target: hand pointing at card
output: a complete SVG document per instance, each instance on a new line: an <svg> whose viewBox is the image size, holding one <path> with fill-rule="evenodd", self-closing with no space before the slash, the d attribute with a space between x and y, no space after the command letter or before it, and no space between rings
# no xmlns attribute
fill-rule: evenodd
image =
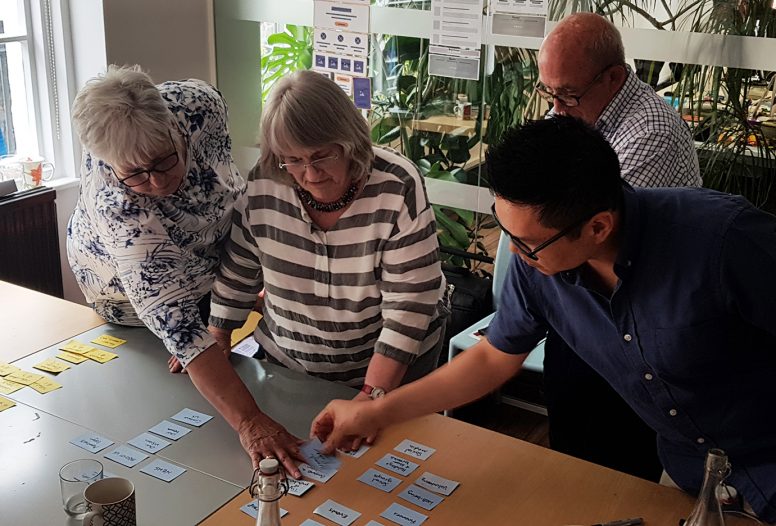
<svg viewBox="0 0 776 526"><path fill-rule="evenodd" d="M329 455L337 448L350 446L356 438L375 435L388 423L380 421L379 412L380 400L368 402L362 401L334 400L328 404L314 420L311 429L311 437L317 437L323 444L323 451Z"/></svg>

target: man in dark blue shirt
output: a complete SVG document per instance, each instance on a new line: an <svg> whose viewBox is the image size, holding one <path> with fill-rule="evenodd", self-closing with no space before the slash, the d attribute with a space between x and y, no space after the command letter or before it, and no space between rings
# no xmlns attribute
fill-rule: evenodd
<svg viewBox="0 0 776 526"><path fill-rule="evenodd" d="M372 403L333 402L317 417L312 430L331 447L350 434L369 435L385 425L467 402L489 392L519 370L526 355L551 327L606 380L658 434L659 456L668 475L683 489L697 493L702 482L704 457L708 448L721 448L728 454L733 469L727 480L765 521L776 522L776 420L769 413L776 399L772 384L776 369L776 218L755 208L741 197L700 189L633 189L620 180L617 156L599 133L570 117L556 117L509 132L501 144L491 147L486 160L495 199L494 212L503 230L511 236L514 255L499 310L484 340L424 379L394 391ZM628 447L628 436L622 436L622 447Z"/></svg>

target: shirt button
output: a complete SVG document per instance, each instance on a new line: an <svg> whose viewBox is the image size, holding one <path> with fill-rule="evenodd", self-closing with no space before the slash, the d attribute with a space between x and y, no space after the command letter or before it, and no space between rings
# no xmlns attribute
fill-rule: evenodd
<svg viewBox="0 0 776 526"><path fill-rule="evenodd" d="M632 336L631 335L626 333L623 337L623 338L626 342L630 342L632 340Z"/></svg>
<svg viewBox="0 0 776 526"><path fill-rule="evenodd" d="M647 374L644 374L644 378L649 381L651 381L653 379L653 375L649 373L645 373Z"/></svg>
<svg viewBox="0 0 776 526"><path fill-rule="evenodd" d="M696 439L696 441L698 444L702 444L705 443L705 439L702 437L700 437Z"/></svg>
<svg viewBox="0 0 776 526"><path fill-rule="evenodd" d="M673 409L669 410L669 415L672 416L676 416L678 412L677 411L676 409Z"/></svg>

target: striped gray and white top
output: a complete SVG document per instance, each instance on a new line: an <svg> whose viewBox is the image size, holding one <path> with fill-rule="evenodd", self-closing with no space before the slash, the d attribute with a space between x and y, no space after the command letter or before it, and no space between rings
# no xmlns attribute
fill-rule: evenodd
<svg viewBox="0 0 776 526"><path fill-rule="evenodd" d="M375 158L371 173L362 191L331 229L324 231L314 224L291 186L281 184L254 168L249 175L247 198L235 210L232 230L213 289L210 325L231 330L242 326L255 302L256 294L264 287L266 291L261 321L254 335L268 355L289 368L329 380L361 385L373 351L407 364L434 348L442 334L439 310L444 300L445 282L439 261L435 219L422 179L416 167L407 158L386 149L374 148Z"/></svg>

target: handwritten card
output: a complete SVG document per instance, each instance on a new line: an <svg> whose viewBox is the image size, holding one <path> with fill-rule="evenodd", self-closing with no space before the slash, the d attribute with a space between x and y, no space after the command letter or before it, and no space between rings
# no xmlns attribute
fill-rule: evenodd
<svg viewBox="0 0 776 526"><path fill-rule="evenodd" d="M423 523L428 517L420 513L396 503L392 503L385 511L380 514L380 516L402 526L417 526Z"/></svg>
<svg viewBox="0 0 776 526"><path fill-rule="evenodd" d="M342 453L351 457L355 458L359 458L365 454L371 447L365 444L362 444L357 451L352 451L338 450Z"/></svg>
<svg viewBox="0 0 776 526"><path fill-rule="evenodd" d="M0 397L0 412L15 406L16 404L14 401L7 399L3 397Z"/></svg>
<svg viewBox="0 0 776 526"><path fill-rule="evenodd" d="M34 389L41 394L45 394L60 388L62 387L62 385L54 381L47 378L42 378L29 386Z"/></svg>
<svg viewBox="0 0 776 526"><path fill-rule="evenodd" d="M322 483L325 483L332 477L336 474L337 470L318 470L309 465L310 464L302 463L298 466L300 471L304 476L312 479Z"/></svg>
<svg viewBox="0 0 776 526"><path fill-rule="evenodd" d="M377 462L377 465L389 470L400 475L407 476L420 466L416 463L390 454L387 454Z"/></svg>
<svg viewBox="0 0 776 526"><path fill-rule="evenodd" d="M118 357L118 355L110 352L93 348L90 350L83 354L91 359L100 363L105 363L113 359Z"/></svg>
<svg viewBox="0 0 776 526"><path fill-rule="evenodd" d="M106 334L102 334L102 335L90 341L94 343L110 348L115 348L127 342L126 340Z"/></svg>
<svg viewBox="0 0 776 526"><path fill-rule="evenodd" d="M447 479L433 474L429 472L424 472L415 482L416 485L432 491L438 493L448 496L459 486L459 482Z"/></svg>
<svg viewBox="0 0 776 526"><path fill-rule="evenodd" d="M203 425L213 418L212 416L187 408L186 408L171 417L173 420L199 427Z"/></svg>
<svg viewBox="0 0 776 526"><path fill-rule="evenodd" d="M304 480L298 480L289 478L287 479L288 485L288 494L295 496L301 496L315 485L314 483Z"/></svg>
<svg viewBox="0 0 776 526"><path fill-rule="evenodd" d="M108 459L128 467L133 467L147 458L149 458L147 454L138 451L125 445L121 445L103 456Z"/></svg>
<svg viewBox="0 0 776 526"><path fill-rule="evenodd" d="M49 358L33 366L33 368L57 374L66 370L70 368L70 366L60 361L53 358Z"/></svg>
<svg viewBox="0 0 776 526"><path fill-rule="evenodd" d="M175 440L189 433L191 429L174 423L167 420L165 420L150 428L149 431L161 436Z"/></svg>
<svg viewBox="0 0 776 526"><path fill-rule="evenodd" d="M431 492L415 485L410 485L401 492L398 496L403 499L427 510L433 510L438 504L444 500L444 497Z"/></svg>
<svg viewBox="0 0 776 526"><path fill-rule="evenodd" d="M21 370L12 373L4 377L6 380L18 383L24 385L30 385L36 382L44 377L44 376Z"/></svg>
<svg viewBox="0 0 776 526"><path fill-rule="evenodd" d="M376 521L372 520L371 520L365 525L368 526L383 526L382 524Z"/></svg>
<svg viewBox="0 0 776 526"><path fill-rule="evenodd" d="M357 479L362 482L373 487L385 492L390 492L394 489L401 483L401 479L396 478L374 469L370 468Z"/></svg>
<svg viewBox="0 0 776 526"><path fill-rule="evenodd" d="M56 356L56 357L66 361L74 364L78 364L88 360L88 357L75 353L67 351L60 351Z"/></svg>
<svg viewBox="0 0 776 526"><path fill-rule="evenodd" d="M342 462L333 455L327 455L322 452L323 445L317 437L307 442L300 447L300 451L307 460L309 465L314 469L321 471L338 470Z"/></svg>
<svg viewBox="0 0 776 526"><path fill-rule="evenodd" d="M395 451L423 460L428 459L436 450L433 448L405 439L399 445L394 448Z"/></svg>
<svg viewBox="0 0 776 526"><path fill-rule="evenodd" d="M12 373L20 370L20 369L16 367L5 362L0 362L0 376L5 376Z"/></svg>
<svg viewBox="0 0 776 526"><path fill-rule="evenodd" d="M361 513L351 509L330 499L314 509L314 513L332 521L342 526L348 526L361 516Z"/></svg>
<svg viewBox="0 0 776 526"><path fill-rule="evenodd" d="M170 445L171 443L163 439L157 437L145 431L127 443L149 453L155 453Z"/></svg>
<svg viewBox="0 0 776 526"><path fill-rule="evenodd" d="M0 394L3 394L7 395L17 391L25 386L21 384L7 380L4 378L0 378Z"/></svg>
<svg viewBox="0 0 776 526"><path fill-rule="evenodd" d="M300 524L300 526L324 526L324 525L318 522L311 519L306 519L305 521Z"/></svg>
<svg viewBox="0 0 776 526"><path fill-rule="evenodd" d="M141 472L152 476L166 482L170 482L187 471L186 469L176 465L157 459L144 466L140 471Z"/></svg>
<svg viewBox="0 0 776 526"><path fill-rule="evenodd" d="M71 340L59 349L77 354L84 354L89 351L93 349L93 347L75 340Z"/></svg>
<svg viewBox="0 0 776 526"><path fill-rule="evenodd" d="M257 500L253 500L253 501L241 507L240 510L255 519L258 517L259 506ZM279 512L281 518L285 516L289 512L286 510L280 507Z"/></svg>
<svg viewBox="0 0 776 526"><path fill-rule="evenodd" d="M96 453L114 444L112 440L93 433L88 433L70 440L70 443L92 453Z"/></svg>

